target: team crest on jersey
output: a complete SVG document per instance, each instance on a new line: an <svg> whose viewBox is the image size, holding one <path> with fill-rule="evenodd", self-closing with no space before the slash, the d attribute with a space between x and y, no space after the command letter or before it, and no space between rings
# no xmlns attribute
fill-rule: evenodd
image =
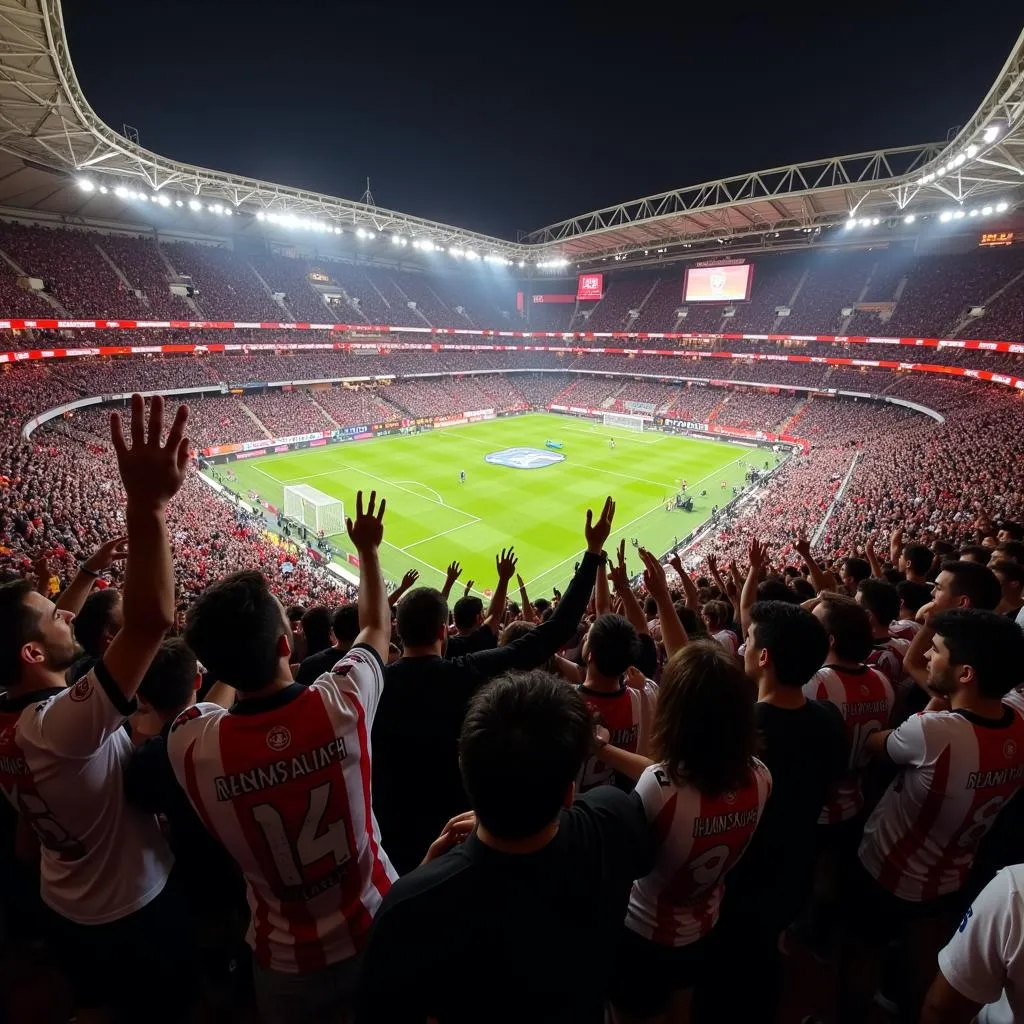
<svg viewBox="0 0 1024 1024"><path fill-rule="evenodd" d="M171 730L172 733L180 727L190 721L200 717L202 713L198 707L193 705L182 712L178 715L173 724Z"/></svg>
<svg viewBox="0 0 1024 1024"><path fill-rule="evenodd" d="M1017 754L1017 745L1015 741L1011 739L1007 739L1004 743L1003 750L1004 757L1008 760L1012 760L1016 758Z"/></svg>
<svg viewBox="0 0 1024 1024"><path fill-rule="evenodd" d="M84 702L89 698L92 689L90 681L88 677L82 677L71 689L69 697L72 701L79 702Z"/></svg>
<svg viewBox="0 0 1024 1024"><path fill-rule="evenodd" d="M545 450L528 447L513 447L490 453L485 456L485 462L512 468L528 470L547 467L565 460L565 455L551 450Z"/></svg>
<svg viewBox="0 0 1024 1024"><path fill-rule="evenodd" d="M282 751L290 745L291 741L291 733L285 726L275 726L269 730L266 737L266 741L269 748L276 752Z"/></svg>
<svg viewBox="0 0 1024 1024"><path fill-rule="evenodd" d="M725 803L730 805L735 802L736 798L736 793L731 791L722 794L722 799Z"/></svg>

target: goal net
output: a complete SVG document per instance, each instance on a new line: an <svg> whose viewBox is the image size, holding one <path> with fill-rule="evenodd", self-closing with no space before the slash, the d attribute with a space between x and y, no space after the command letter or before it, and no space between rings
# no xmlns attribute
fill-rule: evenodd
<svg viewBox="0 0 1024 1024"><path fill-rule="evenodd" d="M603 425L616 428L641 432L644 430L644 417L639 415L610 413L603 413Z"/></svg>
<svg viewBox="0 0 1024 1024"><path fill-rule="evenodd" d="M310 486L303 485L287 485L284 489L284 510L286 517L299 521L316 532L322 531L327 537L344 532L345 515L343 501L322 492Z"/></svg>

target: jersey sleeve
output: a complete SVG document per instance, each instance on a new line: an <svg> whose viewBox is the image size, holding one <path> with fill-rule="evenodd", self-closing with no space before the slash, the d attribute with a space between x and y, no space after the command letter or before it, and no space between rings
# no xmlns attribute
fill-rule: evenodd
<svg viewBox="0 0 1024 1024"><path fill-rule="evenodd" d="M355 646L341 656L331 670L318 678L312 688L320 690L324 696L335 704L345 705L349 697L356 697L370 724L376 711L384 685L383 665L377 652L369 646L360 644Z"/></svg>
<svg viewBox="0 0 1024 1024"><path fill-rule="evenodd" d="M99 662L71 687L36 707L34 715L26 721L25 728L34 744L61 757L79 759L89 758L115 733L122 728L125 721L137 708L137 702L126 698L103 664Z"/></svg>
<svg viewBox="0 0 1024 1024"><path fill-rule="evenodd" d="M220 718L229 712L218 704L204 702L193 705L179 714L172 725L167 738L167 754L179 785L189 792L186 782L186 758L189 750L197 743L202 743L205 737L215 735Z"/></svg>
<svg viewBox="0 0 1024 1024"><path fill-rule="evenodd" d="M635 787L635 792L642 804L648 822L653 822L664 805L667 793L671 792L673 787L667 773L662 765L650 765L642 774Z"/></svg>
<svg viewBox="0 0 1024 1024"><path fill-rule="evenodd" d="M923 766L928 761L928 748L925 721L929 716L919 714L911 717L890 733L886 741L886 752L894 763L904 765Z"/></svg>
<svg viewBox="0 0 1024 1024"><path fill-rule="evenodd" d="M1009 870L1003 869L984 889L966 913L956 933L939 955L939 969L951 986L965 998L980 1004L992 1003L999 999L1006 982L1008 965L1020 957L1022 942L1022 913L1020 897L1016 893Z"/></svg>
<svg viewBox="0 0 1024 1024"><path fill-rule="evenodd" d="M804 697L809 700L827 700L827 697L822 686L822 673L819 669L803 687L802 690Z"/></svg>

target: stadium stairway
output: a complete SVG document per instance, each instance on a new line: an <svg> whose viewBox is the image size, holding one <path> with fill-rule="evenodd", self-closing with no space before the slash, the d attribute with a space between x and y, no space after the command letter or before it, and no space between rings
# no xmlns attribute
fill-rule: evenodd
<svg viewBox="0 0 1024 1024"><path fill-rule="evenodd" d="M67 317L69 314L54 296L45 291L33 291L32 294L39 297L51 306L60 317ZM0 249L0 258L9 265L17 277L30 277L14 259L7 254L4 250Z"/></svg>
<svg viewBox="0 0 1024 1024"><path fill-rule="evenodd" d="M240 405L242 409L252 420L259 428L258 438L270 438L274 436L274 433L268 429L266 425L262 422L251 408L250 409L243 399Z"/></svg>
<svg viewBox="0 0 1024 1024"><path fill-rule="evenodd" d="M794 435L796 426L802 418L806 411L811 400L808 395L799 401L793 412L780 428L779 433L783 435L789 434Z"/></svg>
<svg viewBox="0 0 1024 1024"><path fill-rule="evenodd" d="M1024 269L1003 286L987 297L979 304L987 310L1005 293L1012 289L1024 279ZM960 337L960 332L976 322L977 318L969 316L965 310L964 316L952 327L948 336L952 338Z"/></svg>
<svg viewBox="0 0 1024 1024"><path fill-rule="evenodd" d="M306 396L310 403L320 410L320 411L335 427L339 427L341 425L322 404L317 401L312 391L307 391Z"/></svg>
<svg viewBox="0 0 1024 1024"><path fill-rule="evenodd" d="M716 404L709 414L706 422L710 426L714 424L717 418L728 404L730 393L726 392L725 396Z"/></svg>

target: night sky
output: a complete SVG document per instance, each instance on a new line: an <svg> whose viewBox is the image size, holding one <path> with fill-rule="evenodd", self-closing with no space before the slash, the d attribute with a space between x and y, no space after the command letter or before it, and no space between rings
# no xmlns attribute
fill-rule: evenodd
<svg viewBox="0 0 1024 1024"><path fill-rule="evenodd" d="M712 178L797 161L940 139L974 112L1007 56L1024 20L1013 2L977 0L969 7L931 2L843 5L844 15L821 13L839 5L762 4L758 14L737 3L605 4L536 3L436 4L182 0L170 5L143 0L104 0L103 4L65 1L65 16L73 60L86 96L110 126L135 125L144 146L172 158L344 197L360 198L368 175L378 205L507 237L595 208Z"/></svg>

